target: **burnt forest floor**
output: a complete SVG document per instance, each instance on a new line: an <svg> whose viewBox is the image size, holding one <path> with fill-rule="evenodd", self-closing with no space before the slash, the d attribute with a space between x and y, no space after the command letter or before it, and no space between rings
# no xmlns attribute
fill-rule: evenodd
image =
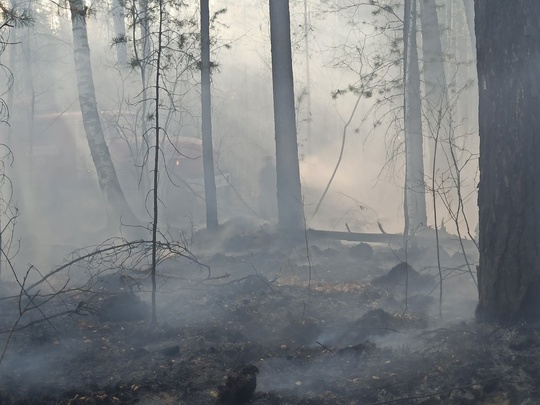
<svg viewBox="0 0 540 405"><path fill-rule="evenodd" d="M161 264L157 280L157 326L150 323L149 277L113 272L99 279L99 288L77 290L64 298L38 293L16 296L17 284L4 282L1 301L3 346L10 339L0 365L0 404L203 404L226 403L271 404L540 404L540 335L538 329L525 325L506 327L474 322L476 290L468 269L459 256L444 252L440 275L433 250L420 249L410 257L410 269L401 263L400 252L387 247L319 241L291 248L289 243L280 244L277 235L259 230L231 236L206 251L193 246L198 261L210 269L183 257L172 256ZM248 364L258 367L257 384L253 395L243 380L252 378L237 371ZM51 283L56 292L64 282L59 272ZM439 276L444 276L441 307ZM73 268L65 280L75 278Z"/></svg>

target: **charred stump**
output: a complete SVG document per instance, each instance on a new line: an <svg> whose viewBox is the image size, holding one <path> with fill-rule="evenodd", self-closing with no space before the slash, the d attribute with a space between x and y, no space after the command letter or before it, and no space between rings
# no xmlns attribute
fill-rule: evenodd
<svg viewBox="0 0 540 405"><path fill-rule="evenodd" d="M225 376L225 382L217 387L218 393L218 403L242 403L248 401L253 395L255 391L257 383L257 375L259 371L257 367L251 364L241 364L233 369L232 372Z"/></svg>

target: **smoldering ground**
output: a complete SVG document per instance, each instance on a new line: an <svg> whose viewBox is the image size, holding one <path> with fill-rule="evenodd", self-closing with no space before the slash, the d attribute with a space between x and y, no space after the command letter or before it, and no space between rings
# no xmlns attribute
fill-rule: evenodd
<svg viewBox="0 0 540 405"><path fill-rule="evenodd" d="M440 390L477 382L482 388L461 389L459 398L477 395L493 398L481 381L495 378L502 365L484 356L488 347L476 354L481 338L494 331L469 324L474 308L474 288L458 262L446 261L444 285L444 324L439 321L437 273L420 264L420 256L413 266L420 279L410 278L410 309L405 308L403 279L389 279L390 271L397 263L398 250L375 244L372 257L359 260L351 254L351 245L339 241L309 242L309 261L305 244L282 250L277 232L265 234L258 225L249 229L242 225L243 249L231 254L222 248L234 235L230 233L212 248L195 256L209 268L182 257L167 256L158 270L158 326L152 327L149 322L149 279L137 271L130 271L128 279L118 280L121 274L116 271L102 273L92 288L83 289L75 295L80 301L60 299L43 304L41 308L49 322L39 312L30 318L21 317L2 363L1 396L7 403L49 403L122 402L207 404L216 401L216 388L227 374L240 364L255 364L259 370L257 389L250 403L370 403L410 396L414 393L430 395ZM17 302L2 301L5 338L17 319ZM91 302L95 312L70 313L56 318L51 316L85 300ZM110 303L116 308L126 301L125 312L113 312L103 317ZM467 312L455 312L457 301L464 302L464 297L470 301ZM413 308L413 297L421 295L433 298ZM59 281L67 276L58 273Z"/></svg>

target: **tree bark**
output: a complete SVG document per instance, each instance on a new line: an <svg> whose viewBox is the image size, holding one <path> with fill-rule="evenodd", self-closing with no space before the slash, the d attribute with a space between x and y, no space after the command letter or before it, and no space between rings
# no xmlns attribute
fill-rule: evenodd
<svg viewBox="0 0 540 405"><path fill-rule="evenodd" d="M210 46L209 23L209 0L201 0L201 6L200 10L201 16L201 92L202 138L203 156L204 176L205 194L206 216L207 229L212 230L217 230L218 226L217 203L217 198L213 155L212 132L211 99L210 76Z"/></svg>
<svg viewBox="0 0 540 405"><path fill-rule="evenodd" d="M100 187L107 201L117 215L123 216L132 223L136 222L135 217L127 202L120 186L104 135L98 111L94 86L86 24L87 9L82 0L69 0L71 14L74 50L74 57L80 105L85 131L91 154L97 173Z"/></svg>
<svg viewBox="0 0 540 405"><path fill-rule="evenodd" d="M405 89L404 108L406 165L405 188L405 237L415 233L421 225L426 226L427 222L424 177L423 144L421 109L420 78L416 34L416 0L405 0L404 31L405 46L404 51L404 77Z"/></svg>
<svg viewBox="0 0 540 405"><path fill-rule="evenodd" d="M278 208L278 220L280 228L291 230L303 230L303 205L301 191L295 109L290 30L289 0L270 0L270 21L272 64L274 116L276 149L277 192Z"/></svg>
<svg viewBox="0 0 540 405"><path fill-rule="evenodd" d="M538 319L539 311L538 299L540 292L540 181L540 134L540 83L537 78L540 67L540 3L536 0L475 0L477 50L477 63L479 87L480 179L478 200L480 218L479 235L480 260L478 269L479 299L476 316L484 319L515 320L524 316Z"/></svg>

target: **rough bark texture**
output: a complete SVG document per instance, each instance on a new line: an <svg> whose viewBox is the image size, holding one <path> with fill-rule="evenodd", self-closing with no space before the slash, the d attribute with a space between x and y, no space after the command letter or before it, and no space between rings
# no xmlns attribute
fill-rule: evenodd
<svg viewBox="0 0 540 405"><path fill-rule="evenodd" d="M215 231L218 227L217 199L213 155L212 132L211 101L210 76L210 49L209 20L209 4L208 0L201 0L201 6L200 10L201 16L201 93L202 115L202 140L203 152L204 174L206 217L207 228Z"/></svg>
<svg viewBox="0 0 540 405"><path fill-rule="evenodd" d="M405 1L404 36L405 40L404 61L405 98L404 102L405 124L406 170L405 196L406 200L405 206L406 226L405 235L414 234L421 225L427 225L426 204L424 178L423 146L422 127L420 85L420 77L416 36L416 0L409 0Z"/></svg>
<svg viewBox="0 0 540 405"><path fill-rule="evenodd" d="M74 47L74 56L80 106L85 130L91 154L98 176L99 185L107 201L118 215L122 215L133 224L135 217L128 205L120 186L104 135L97 107L87 34L86 18L87 8L83 4L83 0L70 0L70 6Z"/></svg>
<svg viewBox="0 0 540 405"><path fill-rule="evenodd" d="M540 87L538 76L540 69L540 2L536 0L477 0L475 4L477 47L477 63L479 84L480 176L479 192L480 222L480 260L478 272L479 296L477 317L500 320L514 320L523 316L538 317L538 306L540 263L540 166Z"/></svg>
<svg viewBox="0 0 540 405"><path fill-rule="evenodd" d="M299 230L303 228L303 206L301 192L296 126L291 48L289 2L288 0L270 0L270 18L273 88L275 134L276 148L277 193L279 225L285 229Z"/></svg>

